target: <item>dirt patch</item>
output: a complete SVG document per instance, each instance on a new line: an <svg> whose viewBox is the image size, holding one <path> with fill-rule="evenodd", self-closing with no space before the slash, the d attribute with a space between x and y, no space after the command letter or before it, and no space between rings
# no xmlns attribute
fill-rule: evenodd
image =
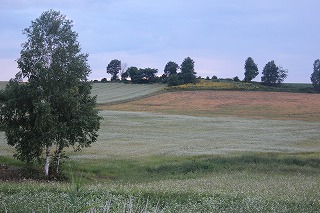
<svg viewBox="0 0 320 213"><path fill-rule="evenodd" d="M285 93L279 92L223 91L182 91L180 92L170 92L130 102L107 106L100 106L100 109L105 110L143 111L176 114L181 114L203 116L231 116L249 118L289 120L320 121L320 94Z"/></svg>
<svg viewBox="0 0 320 213"><path fill-rule="evenodd" d="M0 180L7 181L18 181L22 179L22 173L20 169L13 166L2 164L0 166Z"/></svg>

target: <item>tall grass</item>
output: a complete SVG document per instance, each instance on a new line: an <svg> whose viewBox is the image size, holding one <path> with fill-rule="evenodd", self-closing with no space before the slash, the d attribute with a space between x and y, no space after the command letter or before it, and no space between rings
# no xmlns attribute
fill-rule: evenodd
<svg viewBox="0 0 320 213"><path fill-rule="evenodd" d="M0 206L1 211L16 212L64 212L71 212L82 209L88 212L316 212L320 209L319 197L319 173L311 175L299 173L265 173L241 171L229 171L227 172L217 172L200 177L181 179L170 179L137 183L133 182L125 183L118 182L114 183L98 183L78 186L74 184L52 183L34 183L30 182L12 183L4 182L0 184L0 195L1 199ZM72 202L74 200L82 202Z"/></svg>

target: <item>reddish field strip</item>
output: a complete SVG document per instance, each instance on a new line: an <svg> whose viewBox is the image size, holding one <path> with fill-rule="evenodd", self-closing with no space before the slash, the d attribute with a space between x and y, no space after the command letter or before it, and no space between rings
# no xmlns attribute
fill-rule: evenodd
<svg viewBox="0 0 320 213"><path fill-rule="evenodd" d="M143 111L177 114L181 114L203 116L232 116L248 118L273 119L288 120L320 121L320 94L285 93L275 92L267 92L217 91L184 91L180 92L169 92L146 98L125 103L107 106L100 106L100 109L107 110Z"/></svg>

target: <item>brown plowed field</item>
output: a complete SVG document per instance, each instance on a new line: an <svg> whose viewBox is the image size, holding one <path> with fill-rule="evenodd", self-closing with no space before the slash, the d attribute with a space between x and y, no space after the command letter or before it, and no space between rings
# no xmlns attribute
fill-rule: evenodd
<svg viewBox="0 0 320 213"><path fill-rule="evenodd" d="M100 106L100 109L107 110L140 111L157 112L162 113L191 115L202 116L231 116L248 118L269 119L291 120L320 121L320 94L285 93L275 92L259 92L225 91L183 91L181 92L169 92L146 98L125 103L106 106Z"/></svg>

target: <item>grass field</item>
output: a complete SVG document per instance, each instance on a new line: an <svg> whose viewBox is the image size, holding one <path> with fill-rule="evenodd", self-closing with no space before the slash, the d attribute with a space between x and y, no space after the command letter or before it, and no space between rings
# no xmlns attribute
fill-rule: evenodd
<svg viewBox="0 0 320 213"><path fill-rule="evenodd" d="M320 207L320 117L318 108L320 99L319 94L306 94L224 91L169 92L143 98L162 90L158 88L153 92L145 94L141 91L152 91L152 88L135 88L142 96L132 97L126 91L134 91L130 86L106 84L95 84L93 93L98 94L102 118L99 140L81 152L74 152L70 149L65 151L70 158L63 163L66 174L74 174L78 177L82 177L84 184L78 191L75 184L52 182L47 183L30 181L14 182L0 182L0 211L9 212L32 212L75 212L83 207L89 207L85 212L99 212L319 212ZM14 153L14 149L6 145L3 132L0 132L0 162L21 165L9 157ZM120 103L111 105L110 99Z"/></svg>
<svg viewBox="0 0 320 213"><path fill-rule="evenodd" d="M8 82L2 81L0 81L0 90L3 89L5 89L5 87L7 83Z"/></svg>
<svg viewBox="0 0 320 213"><path fill-rule="evenodd" d="M140 98L149 96L159 92L166 86L162 84L140 84L142 85L134 84L112 83L94 83L92 88L92 95L97 95L97 103L100 104L104 104L108 103L108 104L116 102L120 102L138 99Z"/></svg>
<svg viewBox="0 0 320 213"><path fill-rule="evenodd" d="M164 84L133 84L113 83L92 83L92 95L97 96L97 103L100 104L121 103L122 102L138 99L143 97L147 97L154 94L161 92L165 86ZM8 82L0 81L0 90L5 88L5 87Z"/></svg>
<svg viewBox="0 0 320 213"><path fill-rule="evenodd" d="M177 114L199 116L209 116L207 117L217 116L226 117L224 116L273 120L289 120L320 121L320 111L318 106L320 106L320 94L315 94L276 92L238 91L206 91L185 91L165 93L155 96L130 102L108 106L100 106L100 109L105 110L141 111L171 114Z"/></svg>

